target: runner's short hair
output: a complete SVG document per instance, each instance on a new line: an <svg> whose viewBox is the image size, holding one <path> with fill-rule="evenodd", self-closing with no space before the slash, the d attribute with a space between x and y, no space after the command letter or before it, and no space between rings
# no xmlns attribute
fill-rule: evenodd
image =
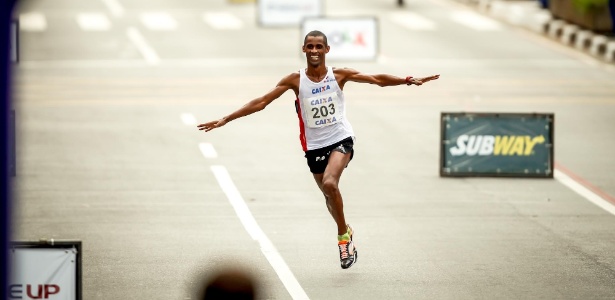
<svg viewBox="0 0 615 300"><path fill-rule="evenodd" d="M324 42L325 46L328 46L328 43L326 35L322 32L317 30L312 30L314 31L311 31L307 34L306 35L304 39L304 44L306 43L307 39L308 36L319 37L319 36L323 37Z"/></svg>

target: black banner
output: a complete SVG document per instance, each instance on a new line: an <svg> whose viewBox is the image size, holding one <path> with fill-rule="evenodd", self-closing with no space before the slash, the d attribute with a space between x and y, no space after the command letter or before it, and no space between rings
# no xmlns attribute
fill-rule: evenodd
<svg viewBox="0 0 615 300"><path fill-rule="evenodd" d="M554 115L542 113L441 113L441 119L440 176L496 176L553 178L553 125Z"/></svg>

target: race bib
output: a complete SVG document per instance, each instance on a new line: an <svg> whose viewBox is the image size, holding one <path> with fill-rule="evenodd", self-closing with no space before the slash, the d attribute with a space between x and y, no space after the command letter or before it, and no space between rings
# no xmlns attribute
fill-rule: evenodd
<svg viewBox="0 0 615 300"><path fill-rule="evenodd" d="M303 104L307 111L307 126L311 128L320 128L326 126L332 125L340 121L342 116L341 108L341 103L336 93L329 93L305 99Z"/></svg>

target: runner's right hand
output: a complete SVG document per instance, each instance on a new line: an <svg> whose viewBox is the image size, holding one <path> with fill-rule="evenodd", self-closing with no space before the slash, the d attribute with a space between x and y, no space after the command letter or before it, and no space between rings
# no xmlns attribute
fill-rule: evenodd
<svg viewBox="0 0 615 300"><path fill-rule="evenodd" d="M205 132L211 131L212 130L216 128L224 126L227 122L224 117L222 119L214 121L209 121L211 122L204 123L197 125L197 128L200 130L205 130Z"/></svg>

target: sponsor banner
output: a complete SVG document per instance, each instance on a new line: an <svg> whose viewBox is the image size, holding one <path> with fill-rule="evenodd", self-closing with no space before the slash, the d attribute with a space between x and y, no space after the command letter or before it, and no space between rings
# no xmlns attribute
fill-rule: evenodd
<svg viewBox="0 0 615 300"><path fill-rule="evenodd" d="M81 288L80 257L79 252L80 248L80 242L63 245L45 245L37 243L14 243L9 252L11 271L7 299L40 299L63 300L81 300Z"/></svg>
<svg viewBox="0 0 615 300"><path fill-rule="evenodd" d="M553 177L553 114L487 113L441 113L441 143L440 176L503 176L526 177Z"/></svg>
<svg viewBox="0 0 615 300"><path fill-rule="evenodd" d="M272 27L295 26L299 26L304 18L311 17L318 17L322 15L323 5L321 0L258 0L257 7L259 25Z"/></svg>
<svg viewBox="0 0 615 300"><path fill-rule="evenodd" d="M301 45L306 34L313 30L318 30L322 32L326 35L330 50L326 57L329 60L374 60L377 58L379 45L379 36L377 19L373 17L341 17L339 18L308 18L303 21L302 26Z"/></svg>

